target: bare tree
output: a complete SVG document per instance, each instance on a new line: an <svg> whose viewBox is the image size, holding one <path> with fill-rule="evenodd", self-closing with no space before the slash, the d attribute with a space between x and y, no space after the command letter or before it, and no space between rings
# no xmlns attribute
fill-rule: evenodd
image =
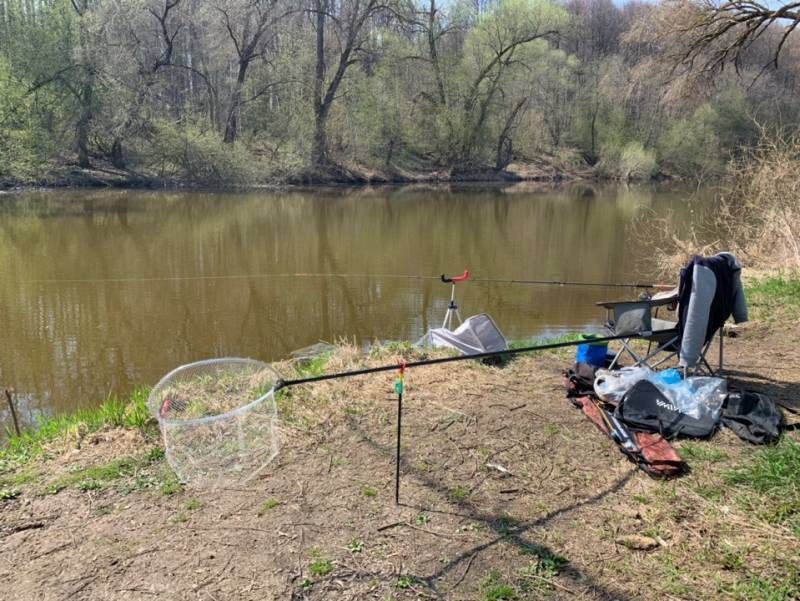
<svg viewBox="0 0 800 601"><path fill-rule="evenodd" d="M732 62L737 70L748 49L771 28L780 28L781 32L772 53L770 61L765 67L772 66L777 67L779 56L785 44L800 24L800 2L780 2L777 6L750 0L733 0L717 3L712 0L680 2L686 16L685 24L678 29L689 41L680 57L681 61L692 66L698 65L703 71L714 71L723 69L726 64Z"/></svg>
<svg viewBox="0 0 800 601"><path fill-rule="evenodd" d="M175 49L175 41L182 28L181 24L172 24L172 15L179 6L182 0L163 0L163 4L157 10L152 7L148 7L147 11L156 21L158 25L157 38L159 42L158 51L154 54L149 54L147 59L139 62L137 70L136 95L122 125L115 133L111 149L111 160L113 165L121 170L127 167L123 143L124 138L128 135L139 119L142 108L151 89L156 83L157 74L163 67L172 66ZM133 39L135 46L145 46L135 30L129 28L128 33Z"/></svg>
<svg viewBox="0 0 800 601"><path fill-rule="evenodd" d="M384 12L391 12L391 7L382 0L346 0L340 3L329 0L314 0L312 9L315 23L315 72L313 86L313 107L315 120L314 137L312 147L312 168L316 170L326 170L333 166L328 151L327 124L330 111L346 72L348 68L359 61L358 56L367 40L369 33L366 26L371 19ZM326 76L329 50L326 46L326 30L329 22L333 23L338 45L335 62L336 66L333 76L328 80Z"/></svg>
<svg viewBox="0 0 800 601"><path fill-rule="evenodd" d="M283 15L276 15L275 11L278 0L248 0L243 4L239 2L214 6L222 15L225 28L235 48L238 60L237 74L229 100L224 136L224 143L233 143L237 137L240 111L244 103L243 92L250 64L257 58L263 57L266 51L265 36Z"/></svg>

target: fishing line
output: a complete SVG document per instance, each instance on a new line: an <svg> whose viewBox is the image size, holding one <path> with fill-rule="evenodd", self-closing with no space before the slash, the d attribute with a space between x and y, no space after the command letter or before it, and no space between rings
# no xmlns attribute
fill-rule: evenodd
<svg viewBox="0 0 800 601"><path fill-rule="evenodd" d="M226 280L306 278L377 279L439 280L441 276L425 275L346 273L316 273L296 272L294 273L257 274L239 274L153 277L129 278L87 278L65 279L54 278L48 279L25 280L23 284L84 284L169 282ZM487 278L475 277L471 281L482 283L521 285L543 285L612 288L647 288L673 287L652 283L615 283L560 280L524 279L508 278Z"/></svg>

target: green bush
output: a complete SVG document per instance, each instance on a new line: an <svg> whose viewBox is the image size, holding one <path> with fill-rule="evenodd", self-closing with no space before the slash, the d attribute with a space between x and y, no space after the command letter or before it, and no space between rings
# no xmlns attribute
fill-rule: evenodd
<svg viewBox="0 0 800 601"><path fill-rule="evenodd" d="M601 151L601 159L598 167L602 173L608 176L628 180L643 180L650 179L656 171L657 165L654 152L644 148L641 142L633 141L621 146L610 144L604 146Z"/></svg>
<svg viewBox="0 0 800 601"><path fill-rule="evenodd" d="M36 111L36 96L26 93L30 86L29 82L15 78L7 61L0 55L0 178L24 182L33 179L41 169L41 164L49 153L52 141L49 134L42 127Z"/></svg>
<svg viewBox="0 0 800 601"><path fill-rule="evenodd" d="M199 186L233 186L257 183L264 179L265 174L260 173L257 161L243 143L225 144L219 134L213 131L203 130L193 125L187 124L178 125L160 120L154 126L154 133L149 141L149 167L156 170L157 174L164 179L177 178Z"/></svg>

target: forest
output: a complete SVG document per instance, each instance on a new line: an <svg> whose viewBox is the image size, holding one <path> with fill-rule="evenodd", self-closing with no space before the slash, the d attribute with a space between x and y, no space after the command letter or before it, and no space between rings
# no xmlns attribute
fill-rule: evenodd
<svg viewBox="0 0 800 601"><path fill-rule="evenodd" d="M744 149L754 146L765 130L793 131L800 120L800 65L799 4L766 5L740 0L720 5L701 0L617 3L605 0L0 0L0 181L8 185L54 183L80 171L123 173L132 181L228 186L294 181L412 181L416 179L489 179L514 165L535 177L559 177L568 173L620 179L681 178L702 181L720 176Z"/></svg>

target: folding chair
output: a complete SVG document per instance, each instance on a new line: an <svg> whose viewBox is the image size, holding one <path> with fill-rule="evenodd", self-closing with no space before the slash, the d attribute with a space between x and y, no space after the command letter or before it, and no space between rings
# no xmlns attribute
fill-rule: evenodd
<svg viewBox="0 0 800 601"><path fill-rule="evenodd" d="M731 315L738 324L748 319L747 306L741 280L741 266L734 255L724 252L711 257L694 256L680 274L680 283L678 289L633 301L597 303L608 311L607 329L614 335L631 336L622 340L622 348L615 356L611 367L616 366L624 353L630 354L636 365L644 365L653 368L676 356L685 373L691 370L705 369L711 375L719 374L723 370L724 350L724 324ZM706 357L715 336L719 336L719 368L715 373ZM661 306L678 310L678 322L658 319L657 312ZM647 354L639 355L631 345L633 338L647 340L648 346ZM657 361L652 360L665 351L666 357Z"/></svg>
<svg viewBox="0 0 800 601"><path fill-rule="evenodd" d="M646 366L653 369L678 356L681 349L681 334L677 322L658 318L658 312L660 308L674 309L679 299L678 290L669 291L635 301L601 302L597 304L607 310L607 319L605 326L613 336L624 336L630 334L629 338L620 339L621 348L615 355L609 367L611 370L619 366L620 359L625 355L632 357L635 366ZM723 334L721 326L705 342L696 366L686 366L697 371L700 365L711 375L719 374L723 367ZM708 362L706 355L716 334L719 334L719 368L715 371ZM647 350L643 355L632 346L633 339L648 341Z"/></svg>

